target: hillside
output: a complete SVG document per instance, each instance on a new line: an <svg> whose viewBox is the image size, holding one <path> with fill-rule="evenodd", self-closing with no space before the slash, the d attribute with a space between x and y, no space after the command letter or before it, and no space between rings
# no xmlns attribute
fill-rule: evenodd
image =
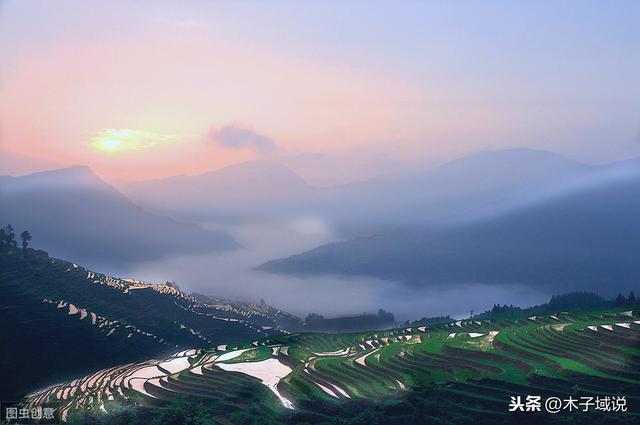
<svg viewBox="0 0 640 425"><path fill-rule="evenodd" d="M637 254L640 249L640 179L633 175L562 192L500 213L446 227L431 228L413 227L395 230L375 236L326 245L285 259L271 261L262 266L263 270L285 273L362 275L402 281L414 285L431 286L450 283L520 283L561 292L573 290L597 290L607 296L637 288L640 265Z"/></svg>
<svg viewBox="0 0 640 425"><path fill-rule="evenodd" d="M210 345L222 342L231 342L285 332L282 326L300 325L296 318L271 307L232 303L221 299L214 303L205 303L168 285L148 283L105 275L70 262L48 257L43 252L30 250L25 257L20 251L0 252L0 310L2 314L0 340L5 342L0 347L1 398L8 401L36 385L41 385L99 368L175 351L181 347Z"/></svg>
<svg viewBox="0 0 640 425"><path fill-rule="evenodd" d="M608 424L637 422L640 403L640 316L638 310L589 311L485 320L465 320L449 323L353 334L305 334L276 336L220 346L214 349L195 348L178 352L170 356L104 370L31 393L24 402L27 407L45 403L56 407L62 419L74 423L84 420L99 420L103 423L147 423L170 424L175 418L196 423L387 424L458 423L462 424L549 423L572 423L573 418ZM569 413L564 406L557 414L545 413L545 401L551 396L583 403L582 397L591 397L590 411ZM542 412L509 412L511 397L519 397L524 401L528 395L540 396ZM596 399L608 398L608 411L596 409ZM616 397L625 397L624 410Z"/></svg>
<svg viewBox="0 0 640 425"><path fill-rule="evenodd" d="M114 188L103 181L87 167L73 167L57 170L37 173L19 177L0 176L0 223L11 223L18 229L27 228L38 236L38 245L55 256L74 259L90 266L114 268L124 264L161 258L170 255L207 252L232 249L238 246L232 238L223 232L211 232L193 224L179 222L147 212L131 202Z"/></svg>

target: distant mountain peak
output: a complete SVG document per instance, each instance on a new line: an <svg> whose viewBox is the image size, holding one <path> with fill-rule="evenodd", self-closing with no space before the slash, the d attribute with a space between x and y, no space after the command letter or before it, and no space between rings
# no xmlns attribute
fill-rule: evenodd
<svg viewBox="0 0 640 425"><path fill-rule="evenodd" d="M277 176L290 178L306 184L303 178L283 164L270 160L256 160L233 164L223 168L209 172L205 174L209 176L214 175L218 175L233 174L236 178L243 175L247 177L273 177Z"/></svg>
<svg viewBox="0 0 640 425"><path fill-rule="evenodd" d="M42 177L53 178L67 177L84 178L90 178L98 180L101 180L89 166L85 165L74 165L66 167L57 169L42 171L26 175L21 177L28 178L38 178Z"/></svg>
<svg viewBox="0 0 640 425"><path fill-rule="evenodd" d="M307 195L314 190L303 178L282 164L269 160L256 160L229 165L223 168L196 175L170 177L162 180L135 182L122 188L128 196L139 204L155 210L175 212L185 208L194 211L222 211L226 214L236 214L239 210L254 209L251 205L263 205L267 203L274 203Z"/></svg>
<svg viewBox="0 0 640 425"><path fill-rule="evenodd" d="M69 171L83 173L95 174L91 168L87 165L79 164L75 164L77 165L72 165L68 167L62 168Z"/></svg>
<svg viewBox="0 0 640 425"><path fill-rule="evenodd" d="M111 185L103 180L89 167L85 165L74 165L68 167L57 169L38 172L18 177L12 177L14 188L19 189L27 189L32 188L37 189L48 188L77 188L112 189Z"/></svg>
<svg viewBox="0 0 640 425"><path fill-rule="evenodd" d="M59 253L94 264L117 264L161 258L169 254L218 251L237 248L237 244L229 235L221 231L205 230L196 225L153 214L139 207L85 166L75 166L62 169L42 172L20 177L13 177L2 180L0 217L4 223L11 223L18 228L28 228L39 241L39 246L55 255Z"/></svg>

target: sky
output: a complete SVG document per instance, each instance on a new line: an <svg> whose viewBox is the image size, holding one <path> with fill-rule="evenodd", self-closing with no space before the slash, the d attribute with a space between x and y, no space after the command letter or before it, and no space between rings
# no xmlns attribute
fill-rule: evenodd
<svg viewBox="0 0 640 425"><path fill-rule="evenodd" d="M0 0L0 149L3 172L20 173L75 164L89 165L102 177L117 184L180 174L196 174L252 159L271 159L284 163L315 184L333 184L435 164L476 150L524 147L552 150L584 162L600 163L640 156L640 2L634 1L605 2L601 1L436 1L430 2L354 1L241 1L24 1Z"/></svg>

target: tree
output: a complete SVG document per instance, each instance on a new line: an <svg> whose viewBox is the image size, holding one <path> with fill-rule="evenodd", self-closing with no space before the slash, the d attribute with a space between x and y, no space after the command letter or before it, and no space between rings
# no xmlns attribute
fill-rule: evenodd
<svg viewBox="0 0 640 425"><path fill-rule="evenodd" d="M378 311L377 315L379 319L384 322L395 322L395 318L392 312L387 312L383 309L381 307Z"/></svg>
<svg viewBox="0 0 640 425"><path fill-rule="evenodd" d="M22 245L23 253L25 253L28 246L29 241L33 240L32 239L32 237L29 231L28 230L24 230L20 235L22 241Z"/></svg>
<svg viewBox="0 0 640 425"><path fill-rule="evenodd" d="M11 224L7 224L4 228L5 236L5 240L9 248L14 248L18 245L15 239L15 235L14 230Z"/></svg>
<svg viewBox="0 0 640 425"><path fill-rule="evenodd" d="M637 299L633 291L630 291L630 292L627 298L627 303L630 305L635 305L637 301Z"/></svg>
<svg viewBox="0 0 640 425"><path fill-rule="evenodd" d="M306 323L309 324L316 324L321 322L325 320L324 316L314 313L310 313L305 320Z"/></svg>
<svg viewBox="0 0 640 425"><path fill-rule="evenodd" d="M619 293L614 302L615 304L615 306L622 306L626 305L627 301L625 297L620 293Z"/></svg>

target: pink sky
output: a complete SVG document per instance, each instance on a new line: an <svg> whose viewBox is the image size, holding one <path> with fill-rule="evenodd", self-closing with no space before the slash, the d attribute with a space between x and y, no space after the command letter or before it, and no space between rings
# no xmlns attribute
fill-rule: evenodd
<svg viewBox="0 0 640 425"><path fill-rule="evenodd" d="M322 66L265 54L250 48L204 39L188 29L177 28L166 34L146 40L109 39L70 42L25 53L6 73L3 106L5 150L22 154L45 157L63 163L87 163L109 177L117 172L119 178L138 179L182 173L197 173L260 156L251 149L226 148L206 139L208 131L230 125L246 128L273 139L277 145L277 155L311 152L350 153L360 144L373 148L377 140L410 138L413 128L400 135L394 125L403 122L403 111L415 108L420 100L408 83L389 75L371 73L363 74L348 68ZM94 149L90 142L95 135L106 128L135 130L173 136L171 142L148 149L108 153Z"/></svg>
<svg viewBox="0 0 640 425"><path fill-rule="evenodd" d="M333 183L439 162L478 149L524 146L554 150L592 163L640 154L637 140L640 124L632 112L638 104L637 87L631 84L639 63L625 54L638 40L615 38L607 50L594 49L589 26L561 36L575 38L574 44L536 38L519 30L520 11L513 11L513 25L505 23L498 37L487 29L496 26L469 11L377 7L348 14L337 3L329 8L290 5L273 14L254 3L243 5L190 3L182 9L169 4L116 2L95 10L78 1L57 2L3 2L1 121L2 151L6 158L16 154L34 158L32 169L47 161L54 165L85 164L115 183L181 174L196 174L241 161L267 157L286 163L313 181ZM273 143L271 149L261 149L250 141L234 147L210 136L230 125ZM109 131L136 135L135 149L101 149L94 138ZM615 69L602 68L611 55L617 59ZM625 29L620 17L601 17L618 21L612 31ZM561 23L547 31L569 31ZM420 13L434 22L421 26ZM455 28L478 33L469 38Z"/></svg>

